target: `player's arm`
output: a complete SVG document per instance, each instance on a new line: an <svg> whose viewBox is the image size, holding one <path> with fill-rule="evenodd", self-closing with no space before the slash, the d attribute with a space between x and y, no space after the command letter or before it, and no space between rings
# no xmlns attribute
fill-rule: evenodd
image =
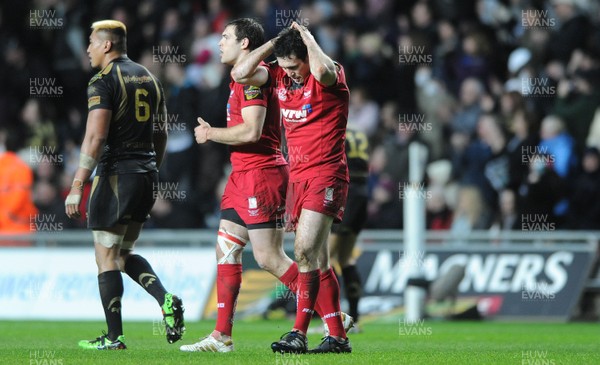
<svg viewBox="0 0 600 365"><path fill-rule="evenodd" d="M156 155L156 160L157 168L161 169L160 168L164 159L164 158L168 136L167 125L167 111L165 103L161 103L160 111L161 117L153 122L157 124L154 129L155 133L153 136L153 143Z"/></svg>
<svg viewBox="0 0 600 365"><path fill-rule="evenodd" d="M295 22L294 21L291 27L299 31L303 41L306 45L310 62L310 69L311 73L320 84L327 86L331 86L335 84L337 80L336 66L332 59L324 53L320 46L317 43L313 35L309 32L307 28L302 26Z"/></svg>
<svg viewBox="0 0 600 365"><path fill-rule="evenodd" d="M66 213L70 218L78 218L81 214L79 208L84 183L89 179L98 162L107 137L112 116L112 110L106 109L95 109L88 112L85 135L81 146L79 166L74 177L70 192L65 201Z"/></svg>
<svg viewBox="0 0 600 365"><path fill-rule="evenodd" d="M241 114L244 122L229 128L212 128L209 123L205 122L202 118L198 117L199 126L195 128L195 135L197 143L203 143L209 140L220 143L230 145L240 145L258 142L261 136L266 114L266 107L258 105L253 105L242 108Z"/></svg>
<svg viewBox="0 0 600 365"><path fill-rule="evenodd" d="M259 66L260 62L270 55L273 52L274 44L276 37L241 58L234 66L231 72L231 76L234 81L241 84L257 86L258 87L263 86L268 81L269 75L267 70L264 66Z"/></svg>

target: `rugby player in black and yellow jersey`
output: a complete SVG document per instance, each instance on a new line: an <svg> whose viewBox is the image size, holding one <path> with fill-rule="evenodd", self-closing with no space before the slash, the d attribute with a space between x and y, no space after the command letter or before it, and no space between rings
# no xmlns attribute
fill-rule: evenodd
<svg viewBox="0 0 600 365"><path fill-rule="evenodd" d="M167 139L166 126L157 123L166 123L166 107L161 83L146 68L130 60L126 54L126 28L123 23L113 20L104 20L93 23L87 51L92 67L101 69L88 83L88 115L85 135L81 148L80 163L75 175L70 192L65 202L67 216L74 219L81 215L79 207L84 184L96 169L87 211L88 228L92 229L98 270L98 285L109 331L92 341L79 341L79 346L89 349L125 349L121 313L121 299L123 292L122 271L126 273L156 299L162 309L165 322L167 341L172 343L180 339L184 330L182 300L167 292L149 263L141 256L132 254L135 242L155 200L154 190L158 181L158 169L162 163Z"/></svg>

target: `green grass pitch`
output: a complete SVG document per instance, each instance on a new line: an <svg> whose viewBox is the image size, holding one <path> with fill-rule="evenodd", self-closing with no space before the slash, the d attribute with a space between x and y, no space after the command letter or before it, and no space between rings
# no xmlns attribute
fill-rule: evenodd
<svg viewBox="0 0 600 365"><path fill-rule="evenodd" d="M353 354L303 355L276 355L269 349L269 345L292 326L290 320L270 320L238 321L234 329L235 352L227 354L199 353L181 353L178 345L191 343L210 332L214 325L214 321L204 321L187 324L187 331L183 340L171 345L167 343L160 325L150 322L124 322L124 328L128 351L90 351L77 348L77 340L95 338L106 326L100 322L0 321L0 364L34 364L47 365L92 364L129 365L172 364L271 364L275 365L360 364L549 364L600 364L600 326L596 323L566 323L445 322L425 321L417 325L409 326L399 322L388 323L373 321L362 324L363 333L350 335L353 347ZM319 343L320 335L309 335L309 348Z"/></svg>

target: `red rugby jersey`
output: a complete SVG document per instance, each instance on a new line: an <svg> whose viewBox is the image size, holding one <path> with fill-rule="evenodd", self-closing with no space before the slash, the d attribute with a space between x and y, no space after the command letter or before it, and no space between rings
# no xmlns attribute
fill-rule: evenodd
<svg viewBox="0 0 600 365"><path fill-rule="evenodd" d="M232 80L230 83L230 94L227 105L227 126L230 127L243 123L242 114L242 108L255 105L266 107L267 111L260 140L256 143L234 146L230 146L231 156L232 171L243 171L252 169L273 167L287 164L280 149L281 141L280 116L277 98L268 87L258 87L236 83Z"/></svg>
<svg viewBox="0 0 600 365"><path fill-rule="evenodd" d="M349 92L343 67L336 63L337 71L337 82L331 86L324 86L317 81L311 73L302 85L295 84L276 63L272 62L268 66L270 78L270 85L274 88L274 93L279 100L281 118L286 131L287 151L290 168L290 181L296 182L319 176L334 176L344 180L349 181L347 164L345 152L345 134L348 116L349 98Z"/></svg>

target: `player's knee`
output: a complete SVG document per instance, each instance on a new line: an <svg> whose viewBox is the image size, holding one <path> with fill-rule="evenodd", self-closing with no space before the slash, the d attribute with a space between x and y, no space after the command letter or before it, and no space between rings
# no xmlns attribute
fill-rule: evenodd
<svg viewBox="0 0 600 365"><path fill-rule="evenodd" d="M125 250L121 249L119 253L119 255L118 259L120 271L125 272L125 266L127 262L128 259L133 255L131 250Z"/></svg>
<svg viewBox="0 0 600 365"><path fill-rule="evenodd" d="M303 248L296 248L294 252L295 256L295 258L299 266L303 266L312 265L317 259L316 255L311 251Z"/></svg>
<svg viewBox="0 0 600 365"><path fill-rule="evenodd" d="M236 264L241 263L241 253L246 244L248 240L227 231L223 228L221 228L218 233L217 243L222 255L221 257L218 257L218 264Z"/></svg>

